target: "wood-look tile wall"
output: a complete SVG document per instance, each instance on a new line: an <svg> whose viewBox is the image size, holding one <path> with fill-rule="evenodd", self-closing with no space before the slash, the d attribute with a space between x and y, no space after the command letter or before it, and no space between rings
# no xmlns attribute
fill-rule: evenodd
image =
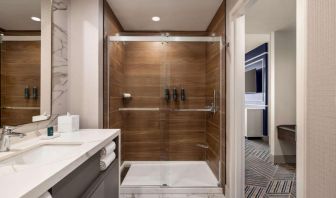
<svg viewBox="0 0 336 198"><path fill-rule="evenodd" d="M123 71L124 51L124 47L122 43L110 43L107 36L114 35L124 30L118 21L110 7L106 1L104 1L104 41L104 102L104 128L117 128L122 129L122 122L121 114L118 110L122 105L122 97L124 77ZM122 141L121 148L121 159L123 162L124 156L124 145ZM124 135L123 130L121 132L121 139L124 140Z"/></svg>
<svg viewBox="0 0 336 198"><path fill-rule="evenodd" d="M125 81L125 92L132 94L132 100L124 104L124 107L142 107L179 108L204 108L205 104L205 81L206 45L203 43L175 43L145 42L128 42L125 47L126 52L124 69ZM162 112L124 112L123 116L125 139L125 160L205 160L205 151L195 145L200 143L205 145L205 113L199 113L160 111ZM174 87L180 92L182 86L185 90L187 95L187 101L174 101L166 102L163 97L164 88L169 88L171 93Z"/></svg>
<svg viewBox="0 0 336 198"><path fill-rule="evenodd" d="M40 107L40 98L36 99L24 99L24 87L29 86L31 95L32 87L37 87L40 91L40 41L7 41L2 43L1 48L1 107ZM39 115L41 110L23 110L5 109L1 109L1 125L17 125L31 122L32 116Z"/></svg>
<svg viewBox="0 0 336 198"><path fill-rule="evenodd" d="M226 179L225 170L226 170L225 165L226 151L225 126L225 56L220 56L220 53L225 54L225 52L220 50L220 46L218 43L214 44L209 43L207 46L207 53L206 76L206 98L209 103L213 98L213 91L215 90L218 97L217 104L220 108L218 113L213 116L207 116L206 123L206 140L209 147L207 151L207 160L209 164L215 175L221 177L221 181L224 186L225 182L225 177ZM214 18L208 28L208 33L213 35L213 33L217 36L222 36L223 40L225 39L225 2L223 2L216 14Z"/></svg>

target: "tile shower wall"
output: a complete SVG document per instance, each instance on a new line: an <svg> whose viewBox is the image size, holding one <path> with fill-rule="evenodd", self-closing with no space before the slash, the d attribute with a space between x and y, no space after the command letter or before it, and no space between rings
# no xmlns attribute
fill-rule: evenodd
<svg viewBox="0 0 336 198"><path fill-rule="evenodd" d="M108 35L115 35L115 34L123 31L123 29L119 23L111 9L106 1L104 1L104 45L105 43L104 51L104 82L109 82L104 84L104 124L104 128L118 128L122 129L122 120L120 112L118 110L122 105L123 80L124 76L123 68L124 56L124 47L123 43L108 43ZM121 160L124 161L124 143L122 140L121 145ZM121 139L124 140L124 132L125 131L121 130ZM109 48L109 50L106 49Z"/></svg>
<svg viewBox="0 0 336 198"><path fill-rule="evenodd" d="M216 105L219 107L219 112L213 116L207 116L206 123L206 141L210 148L207 151L207 160L211 168L217 177L219 174L221 168L221 175L223 185L225 180L225 157L226 152L225 145L226 141L225 136L225 68L223 64L221 70L221 62L225 64L225 59L219 60L225 56L220 57L220 46L218 43L214 44L209 43L207 46L207 53L206 76L206 94L207 104L211 103L213 99L213 93L215 89L217 97ZM207 31L211 34L224 37L225 33L225 2L223 2L216 14ZM222 125L220 124L222 121ZM221 53L225 54L224 52Z"/></svg>
<svg viewBox="0 0 336 198"><path fill-rule="evenodd" d="M138 107L142 108L146 107L151 108L159 107L163 109L168 108L182 109L203 108L206 106L205 99L205 77L206 47L206 43L180 43L142 42L128 42L125 46L125 57L124 66L125 84L124 91L133 95L132 100L128 102L124 103L124 107ZM205 144L205 112L172 112L168 111L152 112L122 112L124 134L125 154L125 160L205 160L205 150L197 146L197 144ZM164 100L163 93L164 88L169 88L172 96L172 89L176 88L180 94L180 88L184 88L186 92L186 101L175 101L171 100L168 103Z"/></svg>

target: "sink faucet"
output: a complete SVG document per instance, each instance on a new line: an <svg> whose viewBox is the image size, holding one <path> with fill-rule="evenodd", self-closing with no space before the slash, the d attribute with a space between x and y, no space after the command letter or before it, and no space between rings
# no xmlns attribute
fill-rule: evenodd
<svg viewBox="0 0 336 198"><path fill-rule="evenodd" d="M6 152L10 150L10 137L15 136L22 138L26 135L23 133L14 132L15 128L10 126L3 126L2 133L0 137L0 152Z"/></svg>

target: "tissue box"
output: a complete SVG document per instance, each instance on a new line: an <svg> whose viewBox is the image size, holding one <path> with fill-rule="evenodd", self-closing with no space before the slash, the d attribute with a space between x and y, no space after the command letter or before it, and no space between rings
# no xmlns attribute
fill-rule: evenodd
<svg viewBox="0 0 336 198"><path fill-rule="evenodd" d="M67 115L61 116L58 117L58 132L69 132L78 131L79 129L79 115L71 115L68 113Z"/></svg>

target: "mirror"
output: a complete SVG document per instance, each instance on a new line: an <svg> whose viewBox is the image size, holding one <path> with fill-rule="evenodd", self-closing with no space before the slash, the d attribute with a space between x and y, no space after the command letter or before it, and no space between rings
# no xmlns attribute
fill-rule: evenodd
<svg viewBox="0 0 336 198"><path fill-rule="evenodd" d="M27 1L17 0L0 0L0 68L1 72L0 81L1 84L0 89L1 96L0 105L0 123L1 127L5 125L15 126L33 122L34 121L40 121L49 119L51 112L51 0L31 0Z"/></svg>
<svg viewBox="0 0 336 198"><path fill-rule="evenodd" d="M262 68L257 69L255 68L248 70L245 71L245 92L248 93L262 93L263 91L263 72Z"/></svg>

